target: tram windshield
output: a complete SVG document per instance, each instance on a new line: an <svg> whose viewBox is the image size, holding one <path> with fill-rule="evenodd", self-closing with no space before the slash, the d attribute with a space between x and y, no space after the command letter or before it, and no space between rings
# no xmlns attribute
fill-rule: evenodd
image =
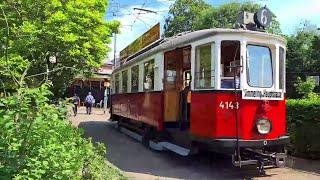
<svg viewBox="0 0 320 180"><path fill-rule="evenodd" d="M268 88L272 86L273 83L272 78L273 80L272 65L271 52L269 48L264 46L251 45L247 45L247 77L248 85L254 87Z"/></svg>

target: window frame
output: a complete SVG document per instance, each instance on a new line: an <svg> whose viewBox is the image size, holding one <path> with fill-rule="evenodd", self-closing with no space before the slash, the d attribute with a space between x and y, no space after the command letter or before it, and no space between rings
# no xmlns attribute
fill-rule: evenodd
<svg viewBox="0 0 320 180"><path fill-rule="evenodd" d="M249 87L258 88L272 88L274 85L274 66L273 62L274 58L273 59L272 51L270 47L266 45L254 44L255 43L250 43L246 45L246 65L247 63L246 68L246 78L247 84ZM249 82L249 78L250 76L248 66L249 68L248 64L249 66L249 61L248 46L252 46L263 47L267 48L269 51L270 58L271 64L271 73L272 77L271 78L271 82L272 82L270 86L266 87L256 86L252 86Z"/></svg>
<svg viewBox="0 0 320 180"><path fill-rule="evenodd" d="M139 64L135 64L137 65L133 65L131 68L131 85L130 83L131 88L131 92L134 93L139 92L139 87L140 79L139 77L140 73L139 68ZM137 67L137 79L136 90L134 90L133 81L133 71L134 73L133 68L134 68Z"/></svg>
<svg viewBox="0 0 320 180"><path fill-rule="evenodd" d="M155 59L153 58L148 60L147 60L142 63L143 67L143 72L142 76L143 74L142 89L144 92L151 91L155 91ZM145 64L147 63L151 63L149 62L153 61L153 65L152 69L153 73L152 88L153 89L145 89L144 83L146 83L145 78L146 77L145 74L146 73L145 68Z"/></svg>
<svg viewBox="0 0 320 180"><path fill-rule="evenodd" d="M122 70L121 73L121 80L122 78L121 85L122 83L121 88L121 93L128 93L128 69L124 69L126 70ZM123 74L126 73L126 82L124 82L124 78ZM126 85L126 89L124 89L123 85L125 84Z"/></svg>
<svg viewBox="0 0 320 180"><path fill-rule="evenodd" d="M215 46L216 42L215 41L211 41L206 43L198 45L194 47L194 70L193 74L192 79L194 85L194 89L199 90L211 90L216 88L216 84L215 79L216 79L215 74L216 69L215 64L215 54L216 54L215 50ZM201 79L197 80L197 77L198 79L197 73L201 73L198 71L198 66L200 66L200 60L199 61L197 57L198 55L198 51L197 50L202 47L206 47L204 46L210 46L210 54L211 52L210 59L210 86L205 86L203 87L199 86L200 80ZM199 59L201 58L201 54L200 53L200 57Z"/></svg>
<svg viewBox="0 0 320 180"><path fill-rule="evenodd" d="M285 62L286 58L286 51L284 47L280 46L279 47L279 64L278 62L279 66L278 68L279 70L279 81L278 79L279 86L278 84L279 89L284 90L285 90L285 85L286 87L285 80L285 70L286 66ZM280 62L281 55L281 50L282 48L283 52L282 67ZM282 78L280 78L280 74L282 74ZM280 85L282 82L282 87L280 87Z"/></svg>
<svg viewBox="0 0 320 180"><path fill-rule="evenodd" d="M115 82L114 85L115 89L114 90L114 94L118 94L121 92L119 91L120 89L119 85L120 87L120 74L118 71L116 74L115 72L114 79L115 79L114 82Z"/></svg>

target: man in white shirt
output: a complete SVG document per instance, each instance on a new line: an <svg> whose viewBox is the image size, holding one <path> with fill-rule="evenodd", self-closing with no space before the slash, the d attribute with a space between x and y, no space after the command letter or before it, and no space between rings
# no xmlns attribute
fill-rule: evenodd
<svg viewBox="0 0 320 180"><path fill-rule="evenodd" d="M86 106L86 110L87 114L89 114L90 116L92 109L92 107L95 102L95 100L93 96L92 97L91 93L90 91L86 97L85 102Z"/></svg>

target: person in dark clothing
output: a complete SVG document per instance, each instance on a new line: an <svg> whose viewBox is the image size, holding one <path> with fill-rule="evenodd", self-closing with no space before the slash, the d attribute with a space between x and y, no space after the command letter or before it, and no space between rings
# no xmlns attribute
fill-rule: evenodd
<svg viewBox="0 0 320 180"><path fill-rule="evenodd" d="M79 104L80 100L81 99L77 96L76 92L72 98L72 102L74 106L73 107L74 116L78 115L77 114L77 108Z"/></svg>
<svg viewBox="0 0 320 180"><path fill-rule="evenodd" d="M189 128L189 123L190 105L190 85L188 84L180 93L180 105L181 109L180 114L180 128L181 130L185 130L185 129Z"/></svg>

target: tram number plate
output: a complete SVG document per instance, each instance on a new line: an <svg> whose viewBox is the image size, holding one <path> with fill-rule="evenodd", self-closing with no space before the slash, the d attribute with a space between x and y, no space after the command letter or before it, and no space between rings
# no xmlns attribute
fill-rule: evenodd
<svg viewBox="0 0 320 180"><path fill-rule="evenodd" d="M225 101L221 101L219 105L220 108L223 109L239 109L239 102Z"/></svg>

